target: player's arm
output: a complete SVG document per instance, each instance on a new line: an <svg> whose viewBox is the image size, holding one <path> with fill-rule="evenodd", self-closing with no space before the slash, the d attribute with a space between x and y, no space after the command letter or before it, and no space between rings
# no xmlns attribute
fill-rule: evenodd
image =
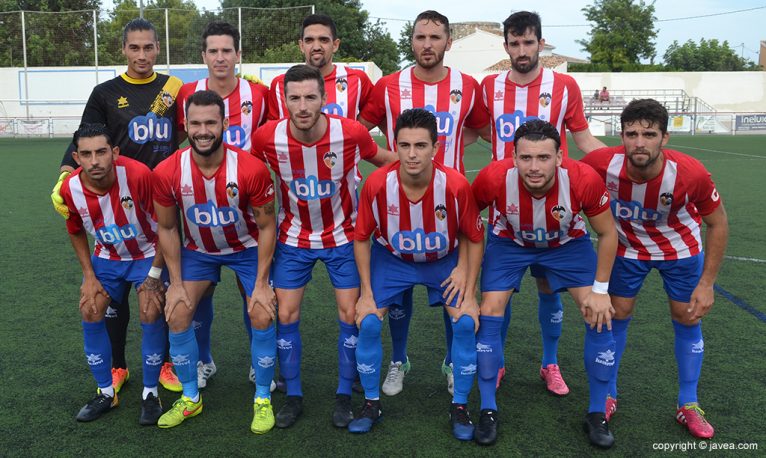
<svg viewBox="0 0 766 458"><path fill-rule="evenodd" d="M729 229L727 216L722 203L711 213L701 217L706 226L705 243L705 250L703 271L699 282L692 293L688 310L693 320L701 319L711 310L714 300L714 292L713 287L719 271L727 244Z"/></svg>
<svg viewBox="0 0 766 458"><path fill-rule="evenodd" d="M364 125L367 130L372 130L376 125L374 123L370 122L365 119L360 115L357 119L362 125Z"/></svg>
<svg viewBox="0 0 766 458"><path fill-rule="evenodd" d="M364 318L371 314L376 314L381 321L383 317L378 311L373 295L371 284L371 271L370 267L371 261L371 242L369 238L365 240L354 240L353 247L356 265L360 278L360 296L357 301L355 309L356 313L356 325L361 328L361 323Z"/></svg>
<svg viewBox="0 0 766 458"><path fill-rule="evenodd" d="M249 308L251 311L254 307L258 307L268 312L272 320L276 320L276 297L274 292L269 283L269 274L275 249L276 239L276 221L274 201L273 200L259 207L253 207L253 213L259 230L258 243L258 269L252 296L250 301Z"/></svg>
<svg viewBox="0 0 766 458"><path fill-rule="evenodd" d="M181 247L180 236L178 231L177 210L176 206L168 207L164 206L155 200L154 204L158 225L157 231L159 240L158 245L163 254L165 263L168 269L170 280L170 284L166 293L165 310L166 321L170 321L176 308L183 305L191 310L192 305L184 287L182 279L180 257Z"/></svg>
<svg viewBox="0 0 766 458"><path fill-rule="evenodd" d="M598 242L597 251L597 262L594 286L583 302L584 315L592 328L596 326L599 333L604 323L611 331L611 318L614 311L607 291L612 268L616 254L618 243L618 237L615 223L611 213L608 209L588 218L589 223L596 234Z"/></svg>
<svg viewBox="0 0 766 458"><path fill-rule="evenodd" d="M82 269L83 277L83 282L80 289L80 296L79 307L81 310L86 309L90 314L98 314L97 299L98 294L108 299L108 295L97 278L91 262L89 246L86 233L83 229L75 233L69 233L71 243Z"/></svg>
<svg viewBox="0 0 766 458"><path fill-rule="evenodd" d="M141 285L137 290L141 311L145 316L152 309L156 310L157 314L161 314L165 304L165 289L161 277L164 264L164 258L158 242L155 247L155 255L150 269Z"/></svg>
<svg viewBox="0 0 766 458"><path fill-rule="evenodd" d="M393 163L398 159L395 153L379 146L377 146L377 150L374 156L366 160L377 167L381 167L387 164Z"/></svg>
<svg viewBox="0 0 766 458"><path fill-rule="evenodd" d="M572 136L575 143L580 150L587 154L596 149L605 147L606 145L591 134L590 130L587 128L578 132L572 132Z"/></svg>
<svg viewBox="0 0 766 458"><path fill-rule="evenodd" d="M467 146L476 142L479 137L491 143L491 132L490 125L486 124L485 126L478 128L474 128L464 127L463 134L464 142L464 146Z"/></svg>

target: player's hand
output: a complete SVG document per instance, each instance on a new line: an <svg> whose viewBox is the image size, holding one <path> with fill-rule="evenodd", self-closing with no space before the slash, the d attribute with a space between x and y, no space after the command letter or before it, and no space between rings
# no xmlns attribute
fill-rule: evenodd
<svg viewBox="0 0 766 458"><path fill-rule="evenodd" d="M610 298L608 294L601 294L590 291L585 298L581 310L585 309L583 315L592 330L595 326L600 333L605 324L608 330L612 329L611 319L615 311L612 306Z"/></svg>
<svg viewBox="0 0 766 458"><path fill-rule="evenodd" d="M480 308L475 296L475 294L467 294L464 299L462 305L457 311L457 315L453 317L453 322L457 322L463 315L467 315L471 317L474 321L475 325L475 333L478 332L479 324L479 316Z"/></svg>
<svg viewBox="0 0 766 458"><path fill-rule="evenodd" d="M464 300L467 281L467 270L459 264L452 270L449 276L440 285L445 288L443 295L445 304L450 305L456 296L457 298L455 305L456 308L460 308Z"/></svg>
<svg viewBox="0 0 766 458"><path fill-rule="evenodd" d="M170 322L176 309L179 307L185 307L191 310L192 305L187 293L182 283L171 283L166 292L165 309L165 316L168 323Z"/></svg>
<svg viewBox="0 0 766 458"><path fill-rule="evenodd" d="M695 321L707 315L711 309L714 302L714 290L712 285L708 286L698 284L692 293L687 311L690 315L691 319Z"/></svg>
<svg viewBox="0 0 766 458"><path fill-rule="evenodd" d="M152 277L147 276L142 285L138 288L137 292L139 296L139 303L142 307L142 311L144 315L148 314L150 310L155 309L161 316L165 303L165 289L163 283L160 279L156 279Z"/></svg>
<svg viewBox="0 0 766 458"><path fill-rule="evenodd" d="M268 314L272 321L276 321L276 312L277 314L276 306L277 302L275 293L272 287L267 283L259 285L256 281L248 306L248 313L252 313L256 308L266 312Z"/></svg>
<svg viewBox="0 0 766 458"><path fill-rule="evenodd" d="M82 313L84 309L86 314L96 315L98 313L97 300L97 296L102 294L105 298L109 298L108 294L104 289L102 285L96 277L92 276L84 279L80 289L80 296L79 307Z"/></svg>
<svg viewBox="0 0 766 458"><path fill-rule="evenodd" d="M64 180L70 175L70 171L63 171L60 175L53 189L52 188L51 198L53 206L57 213L61 215L65 219L69 219L69 210L63 199L60 194L60 189L62 185Z"/></svg>
<svg viewBox="0 0 766 458"><path fill-rule="evenodd" d="M365 317L371 314L377 315L379 319L383 320L383 314L379 311L372 295L361 295L357 301L355 308L355 321L358 328L361 328L361 323Z"/></svg>

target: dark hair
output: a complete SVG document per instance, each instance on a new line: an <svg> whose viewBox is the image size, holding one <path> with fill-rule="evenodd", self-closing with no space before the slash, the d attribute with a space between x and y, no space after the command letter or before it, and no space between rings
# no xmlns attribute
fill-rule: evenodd
<svg viewBox="0 0 766 458"><path fill-rule="evenodd" d="M446 32L447 37L450 38L450 28L449 19L445 16L438 12L434 10L427 10L422 12L417 16L413 25L418 22L423 20L427 21L431 21L435 23L443 25Z"/></svg>
<svg viewBox="0 0 766 458"><path fill-rule="evenodd" d="M208 36L212 36L227 35L232 37L235 52L239 51L240 34L237 28L228 22L218 21L215 21L208 23L202 35L202 47L203 53L207 48L206 40Z"/></svg>
<svg viewBox="0 0 766 458"><path fill-rule="evenodd" d="M113 142L110 134L104 124L98 123L84 123L79 126L78 130L74 133L72 141L76 149L79 149L79 139L84 138L91 138L101 136L105 137L107 144L111 147L113 147Z"/></svg>
<svg viewBox="0 0 766 458"><path fill-rule="evenodd" d="M207 106L218 105L222 120L225 118L225 107L223 99L215 92L210 90L196 91L186 99L185 114L188 120L188 115L189 107L193 104L199 106Z"/></svg>
<svg viewBox="0 0 766 458"><path fill-rule="evenodd" d="M316 80L320 91L320 95L324 96L325 94L324 79L319 71L319 70L304 64L299 64L288 69L284 76L284 88L285 94L289 82L300 82L308 80Z"/></svg>
<svg viewBox="0 0 766 458"><path fill-rule="evenodd" d="M394 133L395 138L397 137L400 130L404 128L422 128L428 130L433 144L436 142L438 137L437 130L437 124L436 119L433 113L421 108L405 109L397 118Z"/></svg>
<svg viewBox="0 0 766 458"><path fill-rule="evenodd" d="M505 42L508 43L508 33L518 36L524 35L530 27L539 41L542 37L541 22L540 16L536 12L520 11L510 15L503 23L503 34Z"/></svg>
<svg viewBox="0 0 766 458"><path fill-rule="evenodd" d="M620 117L621 129L624 130L626 124L633 123L637 121L648 122L650 127L656 123L664 136L667 132L669 117L667 110L661 103L653 99L635 99L628 103L624 109Z"/></svg>
<svg viewBox="0 0 766 458"><path fill-rule="evenodd" d="M153 24L147 20L143 18L137 18L128 22L125 26L123 31L122 42L123 48L127 42L127 37L129 32L138 31L149 31L153 32L154 36L154 42L159 42L157 32Z"/></svg>
<svg viewBox="0 0 766 458"><path fill-rule="evenodd" d="M533 119L524 123L515 131L514 138L514 147L517 148L519 139L524 138L529 141L543 141L547 139L554 140L557 152L561 145L561 139L558 130L549 122L538 119Z"/></svg>
<svg viewBox="0 0 766 458"><path fill-rule="evenodd" d="M306 28L312 25L322 25L327 27L330 29L332 38L333 41L337 39L337 31L335 23L331 17L327 15L323 14L313 14L304 18L301 29L300 38L302 39L304 36L304 32Z"/></svg>

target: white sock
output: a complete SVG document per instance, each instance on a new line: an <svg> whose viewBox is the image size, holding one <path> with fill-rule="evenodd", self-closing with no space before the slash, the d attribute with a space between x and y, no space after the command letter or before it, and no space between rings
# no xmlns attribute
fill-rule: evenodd
<svg viewBox="0 0 766 458"><path fill-rule="evenodd" d="M155 387L149 388L150 387L145 387L143 388L142 399L146 399L147 398L149 394L153 394L156 399L158 396L158 389L155 385Z"/></svg>
<svg viewBox="0 0 766 458"><path fill-rule="evenodd" d="M107 396L112 397L114 397L115 394L114 387L110 385L109 387L105 388L99 388L100 393Z"/></svg>
<svg viewBox="0 0 766 458"><path fill-rule="evenodd" d="M194 398L189 398L193 401L192 402L196 403L199 402L200 396L199 391Z"/></svg>

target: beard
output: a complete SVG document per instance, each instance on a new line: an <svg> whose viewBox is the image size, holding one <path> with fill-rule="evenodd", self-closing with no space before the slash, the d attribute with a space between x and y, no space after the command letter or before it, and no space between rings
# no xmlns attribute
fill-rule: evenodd
<svg viewBox="0 0 766 458"><path fill-rule="evenodd" d="M440 53L437 51L433 51L433 58L431 61L427 62L422 61L418 55L415 59L417 64L421 67L425 69L430 69L435 67L442 63L444 58L444 52Z"/></svg>
<svg viewBox="0 0 766 458"><path fill-rule="evenodd" d="M525 74L530 72L535 69L538 65L539 59L539 54L535 54L534 56L528 56L528 62L520 64L512 59L511 58L512 67L516 72Z"/></svg>
<svg viewBox="0 0 766 458"><path fill-rule="evenodd" d="M188 138L194 152L202 156L207 157L211 156L215 152L216 152L223 142L223 135L220 136L215 138L215 139L211 145L208 149L202 149L197 146L196 138Z"/></svg>

